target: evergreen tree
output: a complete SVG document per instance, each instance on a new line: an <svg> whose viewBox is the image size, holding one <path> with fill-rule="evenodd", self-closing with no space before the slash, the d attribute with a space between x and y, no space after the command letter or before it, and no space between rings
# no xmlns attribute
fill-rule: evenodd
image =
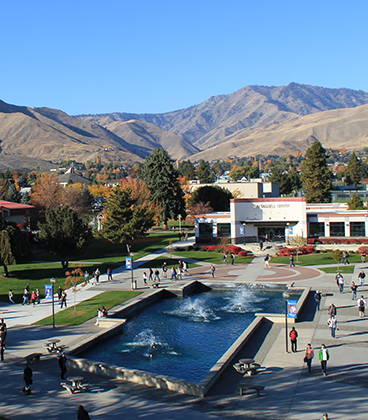
<svg viewBox="0 0 368 420"><path fill-rule="evenodd" d="M83 202L86 209L90 209L92 205L94 199L92 194L91 194L87 185L85 184L83 184L83 186L81 190L81 194L82 202Z"/></svg>
<svg viewBox="0 0 368 420"><path fill-rule="evenodd" d="M0 263L4 268L4 276L8 277L9 275L7 266L10 265L15 264L26 261L30 259L32 254L28 243L24 238L20 230L16 224L5 220L0 216Z"/></svg>
<svg viewBox="0 0 368 420"><path fill-rule="evenodd" d="M353 210L364 209L364 204L363 202L358 195L359 194L353 193L350 199L347 203L348 205L349 210Z"/></svg>
<svg viewBox="0 0 368 420"><path fill-rule="evenodd" d="M195 168L193 164L190 160L186 161L185 160L181 162L180 162L178 167L178 171L181 175L185 177L189 180L193 180L196 179Z"/></svg>
<svg viewBox="0 0 368 420"><path fill-rule="evenodd" d="M5 197L4 197L6 201L16 202L20 202L21 198L21 196L19 192L17 190L13 182L9 186L8 191L5 193Z"/></svg>
<svg viewBox="0 0 368 420"><path fill-rule="evenodd" d="M213 183L215 180L215 176L212 170L211 169L209 162L202 160L201 160L197 169L196 172L197 179L202 183Z"/></svg>
<svg viewBox="0 0 368 420"><path fill-rule="evenodd" d="M332 175L331 172L327 166L327 157L326 150L324 149L319 141L315 141L311 147L306 151L306 159L303 163L302 178L303 187L306 193L306 199L308 203L331 202L331 195L330 191L331 187L331 179Z"/></svg>
<svg viewBox="0 0 368 420"><path fill-rule="evenodd" d="M145 236L148 229L152 227L154 223L153 218L154 213L149 208L142 205L137 205L138 199L133 199L131 189L129 188L122 189L120 186L116 186L112 191L105 205L105 217L103 223L103 228L100 235L112 242L124 242L129 239Z"/></svg>
<svg viewBox="0 0 368 420"><path fill-rule="evenodd" d="M88 225L67 205L58 205L53 209L50 207L46 210L44 223L37 223L40 231L37 237L37 241L50 252L59 256L63 268L68 267L69 257L73 256L86 247L87 247L92 239L92 232Z"/></svg>
<svg viewBox="0 0 368 420"><path fill-rule="evenodd" d="M174 169L173 162L167 151L161 148L157 148L152 151L150 156L146 158L141 173L142 179L144 180L151 194L150 201L158 205L162 208L160 219L163 223L165 229L167 229L167 219L177 219L179 214L184 218L186 217L184 195L183 191L178 180L179 173Z"/></svg>
<svg viewBox="0 0 368 420"><path fill-rule="evenodd" d="M21 200L21 204L31 205L30 204L30 197L28 192L25 192L22 196Z"/></svg>
<svg viewBox="0 0 368 420"><path fill-rule="evenodd" d="M356 188L360 181L362 177L361 162L357 157L354 151L350 156L348 162L345 174L346 183L349 185L354 185L355 189Z"/></svg>

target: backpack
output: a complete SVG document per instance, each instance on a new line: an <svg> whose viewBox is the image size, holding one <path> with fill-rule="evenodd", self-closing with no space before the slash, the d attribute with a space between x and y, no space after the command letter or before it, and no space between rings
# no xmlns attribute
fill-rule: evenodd
<svg viewBox="0 0 368 420"><path fill-rule="evenodd" d="M365 307L365 304L363 299L360 299L359 304L360 307Z"/></svg>
<svg viewBox="0 0 368 420"><path fill-rule="evenodd" d="M292 332L291 330L290 336L291 340L295 340L297 337L297 333L294 329Z"/></svg>

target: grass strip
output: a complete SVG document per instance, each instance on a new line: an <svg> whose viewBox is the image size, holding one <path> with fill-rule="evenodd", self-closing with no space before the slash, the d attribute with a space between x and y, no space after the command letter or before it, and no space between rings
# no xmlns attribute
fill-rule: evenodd
<svg viewBox="0 0 368 420"><path fill-rule="evenodd" d="M74 310L74 305L72 305L73 299L73 293L69 292L68 308L55 314L55 323L58 325L79 325L97 316L97 308L102 308L104 305L108 312L112 308L125 302L128 300L133 298L142 292L136 291L107 291L95 296L76 305L76 310ZM35 325L52 325L52 316L49 316L35 323Z"/></svg>
<svg viewBox="0 0 368 420"><path fill-rule="evenodd" d="M319 268L320 270L325 272L326 273L335 273L339 272L345 274L352 274L354 271L354 266L350 266L350 265L348 266L335 266Z"/></svg>

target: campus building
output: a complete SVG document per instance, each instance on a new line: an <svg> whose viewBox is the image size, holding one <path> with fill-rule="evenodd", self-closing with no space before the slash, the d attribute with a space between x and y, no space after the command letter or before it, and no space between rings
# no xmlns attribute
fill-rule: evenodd
<svg viewBox="0 0 368 420"><path fill-rule="evenodd" d="M338 203L318 204L307 204L305 197L278 198L262 198L230 199L230 212L216 212L196 216L195 227L196 243L205 243L215 241L222 237L230 237L233 243L252 243L266 240L276 242L288 242L289 238L296 235L306 238L310 238L333 242L343 238L354 239L363 241L368 234L368 212L364 210L348 210L347 205Z"/></svg>

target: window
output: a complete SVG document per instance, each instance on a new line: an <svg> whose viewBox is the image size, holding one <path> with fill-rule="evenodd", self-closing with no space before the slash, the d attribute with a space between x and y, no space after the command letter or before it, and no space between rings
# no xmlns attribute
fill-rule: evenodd
<svg viewBox="0 0 368 420"><path fill-rule="evenodd" d="M325 230L324 223L322 222L310 222L309 225L309 237L324 237L325 235Z"/></svg>
<svg viewBox="0 0 368 420"><path fill-rule="evenodd" d="M220 237L230 237L231 233L230 232L230 223L218 223L217 226L217 236Z"/></svg>
<svg viewBox="0 0 368 420"><path fill-rule="evenodd" d="M365 236L365 222L350 222L350 236L352 237L356 237Z"/></svg>
<svg viewBox="0 0 368 420"><path fill-rule="evenodd" d="M345 223L343 222L330 222L330 236L333 237L341 237L345 236Z"/></svg>
<svg viewBox="0 0 368 420"><path fill-rule="evenodd" d="M212 223L199 223L199 237L203 237L201 238L208 237L206 238L211 237L213 236L212 232L213 233Z"/></svg>

